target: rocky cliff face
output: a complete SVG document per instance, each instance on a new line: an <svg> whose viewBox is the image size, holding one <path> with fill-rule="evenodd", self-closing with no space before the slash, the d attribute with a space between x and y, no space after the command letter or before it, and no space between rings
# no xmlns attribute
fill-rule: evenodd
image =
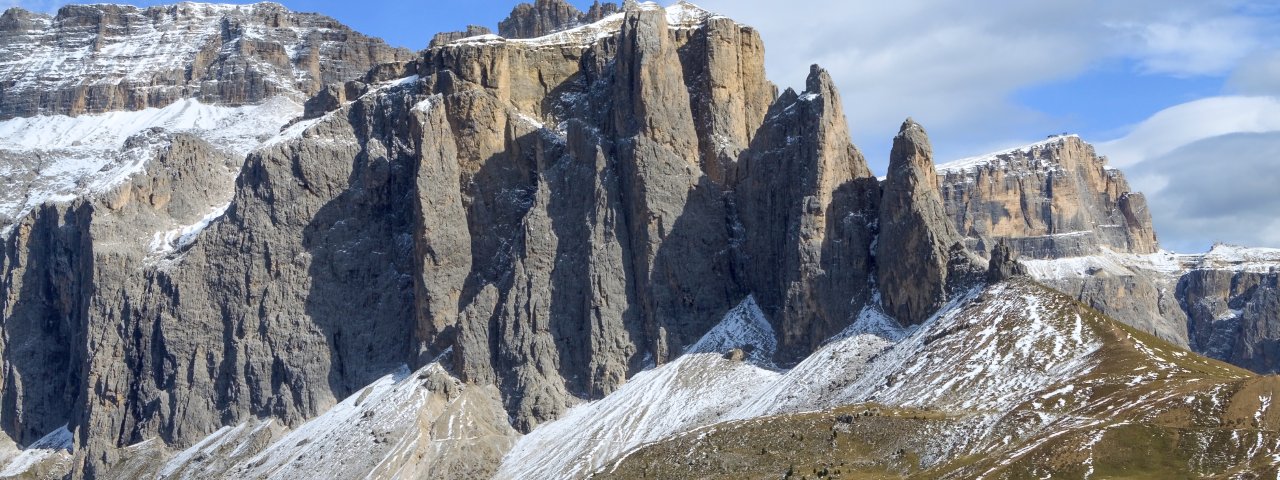
<svg viewBox="0 0 1280 480"><path fill-rule="evenodd" d="M38 115L74 115L165 106L188 97L209 104L244 105L258 102L283 94L300 101L328 84L353 79L377 64L409 59L410 53L355 32L325 16L290 12L278 4L220 5L185 3L143 9L124 5L68 5L52 17L12 8L0 16L0 67L0 119Z"/></svg>
<svg viewBox="0 0 1280 480"><path fill-rule="evenodd" d="M1151 220L1141 193L1131 192L1121 172L1107 166L1105 157L1099 156L1091 145L1073 135L1063 135L1030 145L944 164L937 167L937 178L948 216L972 251L985 256L998 242L1005 242L1012 252L1026 260L1045 260L1097 256L1109 254L1153 254L1158 248ZM1084 276L1039 275L1038 278L1119 319L1178 344L1187 345L1186 320L1174 297L1176 279L1120 267L1096 271Z"/></svg>
<svg viewBox="0 0 1280 480"><path fill-rule="evenodd" d="M744 119L726 115L746 103L741 89L749 85L711 88L724 102L717 105L708 101L706 111L716 129L711 132L712 150L703 149L704 166L714 174L736 172L737 186L731 207L732 242L741 245L739 264L760 307L779 325L784 356L789 360L812 350L846 326L849 319L870 302L874 289L869 281L874 272L873 246L880 190L861 153L851 144L840 100L829 74L815 66L810 73L805 92L799 94L789 89L776 99L753 138L742 135ZM706 73L724 83L735 78L734 72ZM751 142L736 164L730 160L746 140Z"/></svg>
<svg viewBox="0 0 1280 480"><path fill-rule="evenodd" d="M1276 372L1280 365L1272 352L1276 319L1280 318L1271 299L1274 291L1272 270L1280 266L1280 257L1269 250L1221 246L1204 255L1180 255L1159 251L1151 220L1141 193L1130 192L1120 171L1108 168L1091 146L1075 136L1056 136L1036 144L940 165L937 175L950 221L967 237L966 241L978 254L989 250L998 242L1006 242L1012 252L1021 255L1035 278L1135 327L1214 358L1262 372Z"/></svg>
<svg viewBox="0 0 1280 480"><path fill-rule="evenodd" d="M684 354L733 352L733 371L752 371L747 361L789 368L839 338L885 344L906 334L893 323L921 324L949 301L964 299L988 269L964 248L966 236L981 244L985 230L958 221L953 198L963 198L998 225L994 183L953 195L948 177L937 178L925 129L909 120L895 140L891 171L882 185L851 140L833 79L815 65L802 92L778 91L764 76L762 42L754 29L683 3L667 7L629 2L612 15L606 5L584 14L550 1L517 8L514 39L488 34L440 35L430 49L355 73L340 67L349 52L285 41L285 59L312 48L323 71L345 83L315 80L297 62L271 63L302 84L255 105L232 106L269 93L251 68L218 81L144 88L101 74L148 100L38 104L62 113L167 105L153 128L139 129L129 110L71 117L26 116L5 121L18 134L0 140L7 175L23 194L0 194L13 218L0 230L0 298L4 303L0 426L17 446L68 444L72 477L293 476L371 472L390 475L488 476L518 436L559 417L571 406L615 393L643 370L673 364ZM244 7L183 4L143 10L106 6L78 7L128 19L146 34L177 28L199 39L215 25L221 46L236 44L235 65L258 65L255 27L286 39L303 18L266 4ZM1044 186L1001 180L1017 196L1056 195L1062 182L1112 187L1083 213L1027 224L1027 230L1054 236L1059 225L1127 215L1122 184L1100 167L1095 178L1046 173ZM1204 281L1183 290L1245 311L1270 309L1263 277L1255 287L1223 291ZM10 10L3 23L18 44L73 24ZM1016 277L1018 248L1006 248L989 264L993 280ZM125 37L108 22L76 34L94 44ZM81 84L44 87L99 99L88 76ZM116 126L105 136L83 132L85 118ZM187 110L216 113L216 123L189 121ZM314 91L303 106L289 96ZM379 46L357 56L375 62Z"/></svg>
<svg viewBox="0 0 1280 480"><path fill-rule="evenodd" d="M1280 292L1277 288L1277 278L1280 274L1280 251L1269 249L1248 249L1219 245L1206 255L1191 258L1193 265L1177 282L1177 296L1188 318L1188 332L1190 347L1206 355L1260 372L1269 373L1280 372L1280 321Z"/></svg>
<svg viewBox="0 0 1280 480"><path fill-rule="evenodd" d="M594 2L587 12L582 12L564 0L536 0L532 3L523 3L516 6L508 18L498 24L498 34L504 37L514 39L539 37L580 25L594 23L622 10L617 4L609 2L604 3ZM634 4L630 9L635 9Z"/></svg>
<svg viewBox="0 0 1280 480"><path fill-rule="evenodd" d="M1104 247L1113 251L1142 254L1155 252L1158 248L1149 212L1141 193L1131 191L1121 172L1107 166L1105 158L1097 155L1093 147L1075 135L1053 137L1037 144L939 165L938 174L948 215L974 250L986 254L999 239L1005 239L1016 252L1028 258L1055 258L1096 254Z"/></svg>
<svg viewBox="0 0 1280 480"><path fill-rule="evenodd" d="M911 119L907 119L894 139L888 174L883 187L882 206L879 213L880 236L876 244L877 280L885 312L908 324L919 324L940 308L968 277L979 271L964 249L960 236L945 214L932 159L932 149L925 130Z"/></svg>
<svg viewBox="0 0 1280 480"><path fill-rule="evenodd" d="M4 248L6 335L39 336L40 342L6 341L5 432L24 445L65 424L74 433L76 473L92 477L144 471L147 457L190 447L225 426L246 425L256 445L280 439L274 428L293 429L388 373L438 364L497 403L518 430L528 431L582 400L607 396L638 371L681 355L749 295L757 298L771 328L781 333L773 360L785 365L804 357L867 310L878 310L876 249L883 193L850 139L835 84L821 68L811 70L804 92L779 94L763 73L763 46L755 30L682 3L668 8L630 3L622 14L528 40L487 35L443 38L413 61L381 65L343 85L323 88L283 133L240 137L245 150L211 148L212 127L183 134L154 130L146 150L131 136L116 151L132 165L92 188L57 190L17 212ZM245 13L233 7L185 5L121 13L224 12L223 26ZM929 239L954 237L946 223L925 221L909 234ZM494 463L508 434L491 428L496 441L466 462ZM945 278L948 259L935 256L914 271L932 278ZM218 176L193 173L228 166L236 169L234 185ZM906 314L925 317L940 304L932 296ZM913 209L910 199L894 196L895 208ZM226 472L250 466L192 466ZM152 439L164 446L128 449ZM279 427L251 426L267 417ZM236 152L252 150L241 168ZM928 204L941 212L935 191Z"/></svg>

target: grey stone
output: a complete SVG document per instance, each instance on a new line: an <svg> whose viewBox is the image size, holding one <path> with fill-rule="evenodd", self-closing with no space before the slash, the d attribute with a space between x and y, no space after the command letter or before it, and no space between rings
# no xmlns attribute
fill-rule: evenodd
<svg viewBox="0 0 1280 480"><path fill-rule="evenodd" d="M974 262L961 247L958 258L953 258L952 247L962 240L944 209L932 158L932 149L925 130L911 119L907 119L894 139L888 174L884 183L879 216L879 235L876 245L877 284L880 289L884 310L903 324L920 324L944 304L959 281L968 281L967 274L949 278L949 273L973 270L968 264Z"/></svg>

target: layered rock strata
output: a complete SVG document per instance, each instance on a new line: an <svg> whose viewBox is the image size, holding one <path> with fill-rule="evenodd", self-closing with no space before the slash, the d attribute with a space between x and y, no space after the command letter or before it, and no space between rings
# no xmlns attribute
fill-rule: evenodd
<svg viewBox="0 0 1280 480"><path fill-rule="evenodd" d="M879 184L850 140L839 97L827 72L814 67L803 92L778 94L763 72L763 47L755 30L684 4L665 9L645 4L575 29L529 40L474 36L439 44L412 61L380 65L350 83L325 89L307 103L304 116L250 154L232 186L188 171L237 162L196 139L157 143L156 154L122 184L24 216L5 243L5 288L12 335L41 331L37 344L7 343L6 432L22 445L66 423L75 434L75 474L100 477L162 452L187 448L221 428L271 418L284 430L298 427L389 372L440 362L463 383L494 388L515 429L527 431L583 399L601 398L641 370L679 356L749 294L757 296L779 338L777 362L794 362L843 329L865 308L877 308L875 241L882 200ZM129 449L150 440L161 441L165 449ZM179 173L156 187L157 175L172 168ZM924 224L913 232L927 237L938 224ZM33 377L62 379L32 387Z"/></svg>
<svg viewBox="0 0 1280 480"><path fill-rule="evenodd" d="M536 38L579 25L597 22L621 10L618 4L610 2L602 3L595 1L585 13L563 0L536 0L532 3L523 3L516 6L507 19L500 22L498 26L498 34L507 38ZM632 4L632 9L637 8Z"/></svg>
<svg viewBox="0 0 1280 480"><path fill-rule="evenodd" d="M1096 254L1106 247L1112 251L1141 254L1154 253L1159 248L1143 194L1131 190L1121 172L1106 165L1106 159L1096 154L1093 147L1074 135L1052 137L1038 144L939 165L938 175L947 214L973 250L985 254L1000 240L1005 240L1016 253L1028 258L1055 258Z"/></svg>
<svg viewBox="0 0 1280 480"><path fill-rule="evenodd" d="M556 418L573 405L610 394L639 372L686 353L734 307L753 297L778 346L772 358L726 334L723 347L758 362L790 367L862 317L919 324L990 271L1001 278L1018 273L1011 247L988 270L963 247L970 230L955 219L950 198L978 199L977 189L954 197L935 173L924 128L908 120L895 140L889 175L879 183L850 139L835 84L823 69L811 69L803 92L777 90L764 75L762 42L755 30L682 3L668 8L630 2L621 13L564 21L573 12L539 17L528 40L480 34L444 38L411 60L401 57L317 89L300 116L241 159L197 136L158 131L139 168L104 188L44 203L17 220L0 253L5 319L0 424L18 445L30 445L65 425L73 434L74 476L97 477L165 472L147 459L179 452L220 452L202 441L227 428L249 429L242 439L256 448L299 448L288 455L315 454L289 438L318 416L349 412L368 398L404 406L432 435L417 438L402 423L344 418L332 432L354 432L368 424L374 438L396 441L375 451L415 456L411 473L486 474L515 436ZM266 465L243 453L224 462L172 461L175 471L259 474ZM475 444L433 429L470 418ZM531 12L557 9L553 1L526 7ZM178 11L234 8L183 4ZM325 449L338 449L342 438L326 437ZM476 410L459 412L469 398Z"/></svg>
<svg viewBox="0 0 1280 480"><path fill-rule="evenodd" d="M939 165L937 176L948 216L974 251L997 257L992 245L1007 244L1011 253L1022 256L1035 278L1137 328L1206 355L1264 373L1280 371L1280 361L1274 353L1275 326L1280 315L1272 300L1275 289L1274 271L1280 269L1280 255L1270 250L1217 246L1205 255L1182 255L1161 251L1142 194L1130 191L1121 171L1107 167L1105 158L1097 155L1093 147L1075 135L1055 136L1035 144Z"/></svg>
<svg viewBox="0 0 1280 480"><path fill-rule="evenodd" d="M277 4L264 2L251 5L220 5L189 3L141 8L124 5L67 5L51 17L12 7L0 17L0 74L0 119L38 115L74 115L165 106L187 97L209 104L240 105L256 103L281 94L301 101L328 84L353 79L377 64L408 59L412 53L358 33L325 16L292 12Z"/></svg>

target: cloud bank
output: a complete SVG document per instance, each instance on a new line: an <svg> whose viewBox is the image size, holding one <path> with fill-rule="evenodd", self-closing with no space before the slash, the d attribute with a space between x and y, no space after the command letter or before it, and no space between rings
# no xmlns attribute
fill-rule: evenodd
<svg viewBox="0 0 1280 480"><path fill-rule="evenodd" d="M873 169L883 173L892 136L903 117L912 116L928 127L940 162L1040 139L1047 133L1057 133L1058 121L1015 98L1019 92L1050 83L1067 81L1103 68L1120 69L1140 82L1150 78L1210 78L1224 81L1224 95L1202 99L1170 98L1169 107L1126 130L1119 139L1090 138L1102 153L1128 172L1136 189L1147 191L1162 243L1169 248L1201 251L1215 241L1280 247L1280 204L1269 199L1278 198L1280 161L1280 97L1280 6L1274 2L1218 0L1194 1L1138 0L1111 2L985 0L971 3L936 0L897 2L798 1L783 4L766 0L703 0L697 3L759 29L768 47L767 66L775 83L800 86L809 63L819 63L831 71L841 90L854 139L867 155ZM1080 102L1107 103L1105 95L1081 93Z"/></svg>
<svg viewBox="0 0 1280 480"><path fill-rule="evenodd" d="M1175 2L1150 0L1110 2L988 0L976 2L925 0L906 2L858 2L819 0L780 3L770 0L701 0L698 4L758 28L768 45L767 59L770 75L781 85L801 85L809 62L825 66L839 84L855 138L874 164L883 167L891 137L903 118L911 115L931 130L941 156L963 156L1016 139L1033 140L1055 132L1053 119L1012 99L1017 91L1050 82L1068 80L1107 62L1123 62L1137 74L1182 76L1224 75L1272 39L1280 27L1266 17L1244 8L1249 2L1212 0Z"/></svg>

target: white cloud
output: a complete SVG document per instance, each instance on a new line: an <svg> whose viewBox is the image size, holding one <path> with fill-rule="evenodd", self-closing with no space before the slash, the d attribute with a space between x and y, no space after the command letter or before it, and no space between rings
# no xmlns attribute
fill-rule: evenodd
<svg viewBox="0 0 1280 480"><path fill-rule="evenodd" d="M1280 132L1264 133L1237 133L1206 138L1154 157L1128 170L1136 188L1145 190L1162 246L1179 251L1203 251L1216 241L1251 246L1280 247L1280 195L1276 194L1280 179Z"/></svg>
<svg viewBox="0 0 1280 480"><path fill-rule="evenodd" d="M1135 0L1108 2L991 0L975 2L924 0L904 2L850 2L842 0L805 0L780 3L774 0L702 0L697 3L760 29L768 49L767 64L771 77L783 86L800 86L809 63L818 63L828 69L841 88L855 141L868 153L873 166L884 165L890 139L903 118L911 115L931 130L939 156L976 152L976 148L1019 135L1037 138L1057 127L1055 120L1015 102L1015 92L1045 83L1070 79L1106 62L1127 61L1143 74L1180 75L1223 75L1266 42L1280 26L1250 14L1239 0Z"/></svg>
<svg viewBox="0 0 1280 480"><path fill-rule="evenodd" d="M1130 166L1159 157L1189 144L1213 137L1235 133L1256 133L1280 131L1280 99L1269 96L1224 96L1202 99L1174 106L1161 111L1139 124L1123 138L1098 144L1098 150L1109 157L1113 165L1120 167Z"/></svg>
<svg viewBox="0 0 1280 480"><path fill-rule="evenodd" d="M1280 46L1275 49L1259 53L1241 62L1240 66L1231 76L1228 83L1228 88L1235 92L1248 95L1280 95Z"/></svg>
<svg viewBox="0 0 1280 480"><path fill-rule="evenodd" d="M1145 73L1181 76L1206 75L1219 75L1229 73L1241 59L1262 46L1262 28L1254 17L1221 17L1204 19L1193 18L1153 23L1140 23L1134 22L1114 24L1113 28L1125 41L1120 54L1136 59Z"/></svg>

